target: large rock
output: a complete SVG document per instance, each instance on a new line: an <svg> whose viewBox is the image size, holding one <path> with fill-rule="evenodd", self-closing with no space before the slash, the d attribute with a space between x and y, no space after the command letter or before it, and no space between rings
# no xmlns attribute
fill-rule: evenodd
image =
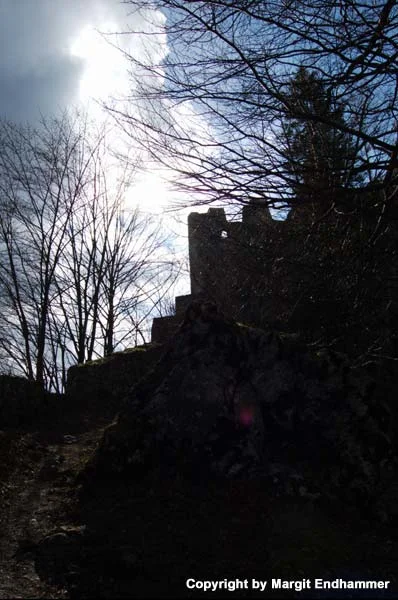
<svg viewBox="0 0 398 600"><path fill-rule="evenodd" d="M213 305L205 303L189 306L184 322L153 369L128 395L124 409L106 431L91 465L82 473L78 520L85 528L72 566L64 566L72 598L187 597L186 579L191 578L211 580L282 577L287 580L321 577L330 580L355 572L357 578L395 580L397 569L397 544L390 532L395 526L390 512L381 510L379 471L389 454L388 411L377 398L373 380L366 374L350 369L344 357L326 351L313 354L293 339L241 326L222 317ZM262 597L296 597L296 592L269 590L261 593ZM235 593L239 597L253 597L250 590ZM388 512L389 523L385 525L375 515L386 517ZM397 495L393 492L390 505L395 506Z"/></svg>
<svg viewBox="0 0 398 600"><path fill-rule="evenodd" d="M183 475L199 480L213 478L259 480L275 495L328 496L366 503L376 490L380 468L390 453L388 409L376 398L374 381L364 373L351 369L343 356L327 351L311 353L292 338L241 326L222 317L214 305L197 303L189 307L184 323L152 373L131 392L128 404L117 420L106 432L90 473L136 477L154 470Z"/></svg>

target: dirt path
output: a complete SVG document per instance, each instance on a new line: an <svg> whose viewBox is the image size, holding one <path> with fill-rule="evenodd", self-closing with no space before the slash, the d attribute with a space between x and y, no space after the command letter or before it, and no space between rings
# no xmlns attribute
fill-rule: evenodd
<svg viewBox="0 0 398 600"><path fill-rule="evenodd" d="M263 554L266 548L271 573L281 568L290 573L313 572L317 578L326 570L331 579L345 573L347 577L382 578L393 581L395 586L398 561L397 516L394 530L385 525L367 522L355 530L339 518L335 521L309 506L306 513L299 504L299 512L287 502L272 503L264 489L248 491L233 483L209 491L183 487L179 478L174 484L151 478L150 494L145 480L140 491L121 484L120 488L106 487L86 500L84 519L89 533L86 537L87 564L80 565L77 597L93 597L93 590L100 590L106 598L137 597L139 588L150 598L152 590L170 598L175 590L181 590L183 574L193 572L193 564L203 564L202 572L228 573L229 564L235 565L233 573L243 576L252 569L260 578L265 571ZM73 532L80 525L81 511L76 504L76 477L93 453L110 419L74 417L55 425L46 423L34 430L0 432L0 599L61 599L70 597L67 589L40 579L35 569L35 558L42 539L56 532ZM49 564L44 575L54 577L54 547L50 545ZM398 490L394 488L390 505L397 505ZM274 506L267 512L258 511L264 506ZM182 544L175 544L176 535Z"/></svg>
<svg viewBox="0 0 398 600"><path fill-rule="evenodd" d="M67 591L41 581L34 568L34 550L39 541L45 536L66 527L70 528L75 492L75 477L92 453L108 421L107 420L69 422L53 427L44 423L37 431L21 432L14 431L0 432L0 599L17 598L68 598Z"/></svg>

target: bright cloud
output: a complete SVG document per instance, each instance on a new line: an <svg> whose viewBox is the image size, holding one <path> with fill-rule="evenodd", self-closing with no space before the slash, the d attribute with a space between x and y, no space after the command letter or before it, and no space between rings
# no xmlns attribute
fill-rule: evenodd
<svg viewBox="0 0 398 600"><path fill-rule="evenodd" d="M113 95L120 96L128 93L129 83L126 59L118 47L112 46L105 33L117 30L117 23L106 23L97 28L92 25L87 25L79 32L70 49L71 55L81 59L84 64L79 87L79 100L84 102L90 99L104 100Z"/></svg>
<svg viewBox="0 0 398 600"><path fill-rule="evenodd" d="M126 94L128 90L128 62L113 44L120 45L121 49L133 53L144 52L141 36L106 36L111 32L122 32L130 29L145 30L146 22L142 14L128 15L128 6L119 0L0 0L0 116L17 121L34 121L41 115L55 114L77 102L90 98L103 99L108 95Z"/></svg>

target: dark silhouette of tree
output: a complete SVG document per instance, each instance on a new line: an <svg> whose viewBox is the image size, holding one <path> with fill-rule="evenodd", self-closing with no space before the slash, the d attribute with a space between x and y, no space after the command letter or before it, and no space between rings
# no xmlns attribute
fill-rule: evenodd
<svg viewBox="0 0 398 600"><path fill-rule="evenodd" d="M60 119L44 120L37 129L4 121L0 123L0 357L10 370L22 374L48 388L60 391L65 387L68 366L112 353L116 348L139 338L145 340L145 323L152 309L160 302L177 275L176 265L158 220L126 207L125 192L133 177L124 166L120 181L114 181L107 158L108 154L105 131L93 132L87 119L78 117L72 119L66 114Z"/></svg>
<svg viewBox="0 0 398 600"><path fill-rule="evenodd" d="M297 200L318 202L320 199L325 206L325 200L341 202L344 194L344 189L360 183L361 177L355 171L357 149L353 141L353 137L345 131L344 106L336 101L334 92L326 87L319 75L301 66L290 83L285 102L289 107L283 127L286 144L287 171L292 174L292 187ZM312 120L308 119L308 115L312 115Z"/></svg>
<svg viewBox="0 0 398 600"><path fill-rule="evenodd" d="M3 121L0 132L1 155L0 160L0 183L1 203L0 226L0 245L2 256L0 271L0 283L6 303L2 316L2 331L1 346L3 351L28 377L44 385L46 368L46 352L50 310L54 297L54 285L57 269L67 241L67 223L75 208L83 188L87 181L88 166L91 158L89 152L81 153L84 130L75 129L76 123L72 124L65 115L61 120L43 121L39 129L19 126Z"/></svg>

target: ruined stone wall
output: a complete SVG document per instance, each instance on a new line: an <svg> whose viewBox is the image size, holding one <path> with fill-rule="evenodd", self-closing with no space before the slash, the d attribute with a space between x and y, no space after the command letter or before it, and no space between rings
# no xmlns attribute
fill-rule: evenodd
<svg viewBox="0 0 398 600"><path fill-rule="evenodd" d="M391 273L387 271L388 259L383 258L395 253L393 231L380 238L377 250L366 245L366 240L371 236L378 216L371 211L332 211L322 202L297 205L285 221L273 220L265 204L249 204L243 207L241 221L228 221L223 209L210 208L206 213L190 213L188 223L191 295L184 297L185 306L192 300L209 300L215 302L227 317L249 325L265 328L271 327L283 332L301 332L307 340L345 340L342 350L357 354L373 344L372 331L385 330L384 338L391 338L391 324L394 295L394 291L386 290L385 282L396 282L395 267L391 264ZM182 321L185 311L177 311L176 317L154 322L152 340L161 342L166 341ZM374 325L365 329L362 322L371 320Z"/></svg>
<svg viewBox="0 0 398 600"><path fill-rule="evenodd" d="M54 420L59 415L65 410L66 403L63 395L50 393L44 390L42 386L38 383L19 376L7 375L0 375L0 430L10 428L29 427L36 424L41 420L50 418Z"/></svg>
<svg viewBox="0 0 398 600"><path fill-rule="evenodd" d="M267 304L277 302L281 307L281 301L274 297L267 299L266 286L266 279L258 277L259 272L264 271L263 258L265 248L271 249L271 253L277 251L276 238L280 243L288 227L286 222L273 220L267 206L250 204L242 208L242 221L228 221L223 208L211 208L205 213L191 213L188 218L188 229L191 295L176 298L176 316L154 319L152 329L152 341L163 342L171 336L182 322L186 306L193 300L212 300L221 308L225 316L253 324L259 324L259 310L270 314L272 307Z"/></svg>
<svg viewBox="0 0 398 600"><path fill-rule="evenodd" d="M163 352L163 348L156 344L150 344L145 346L141 346L121 352L117 352L108 357L73 366L68 371L66 394L69 409L77 409L82 412L94 412L99 411L104 415L114 416L121 407L123 399L140 379L150 371L159 359Z"/></svg>
<svg viewBox="0 0 398 600"><path fill-rule="evenodd" d="M241 221L228 221L223 209L210 208L207 213L190 213L188 222L190 270L192 298L201 297L215 301L227 316L253 323L257 321L258 305L261 301L264 311L267 300L264 291L265 281L261 281L261 292L258 283L259 262L262 248L275 248L275 239L281 240L289 225L285 222L273 220L267 207L262 205L248 205L243 208Z"/></svg>
<svg viewBox="0 0 398 600"><path fill-rule="evenodd" d="M191 213L188 218L188 227L189 249L191 293L194 296L205 294L212 295L213 290L217 283L216 280L220 273L221 268L226 261L226 255L228 252L228 223L223 209L218 209L210 208L207 213Z"/></svg>

